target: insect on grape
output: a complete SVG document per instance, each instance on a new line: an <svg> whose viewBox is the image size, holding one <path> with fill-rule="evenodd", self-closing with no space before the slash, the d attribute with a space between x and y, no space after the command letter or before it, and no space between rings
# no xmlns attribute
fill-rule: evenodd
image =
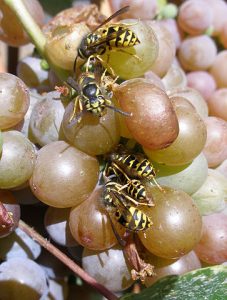
<svg viewBox="0 0 227 300"><path fill-rule="evenodd" d="M123 111L113 106L111 100L104 96L103 91L100 86L102 79L100 77L100 85L97 81L95 73L90 71L82 73L79 77L77 82L71 77L68 78L66 82L72 89L76 91L78 95L76 96L74 104L73 111L69 120L69 123L72 125L80 122L83 112L89 112L98 117L103 116L106 112L106 108L109 108L125 116L131 116L131 114ZM103 76L106 75L104 71ZM77 113L79 107L79 113Z"/></svg>
<svg viewBox="0 0 227 300"><path fill-rule="evenodd" d="M84 60L88 60L88 66L91 59L96 58L105 65L106 64L108 65L108 59L106 63L105 63L100 56L104 54L107 49L113 51L118 51L125 52L124 49L130 47L132 47L140 43L140 42L136 34L128 28L133 24L115 23L111 24L107 24L114 18L128 11L130 6L125 6L116 12L108 18L91 32L86 35L82 40L80 45L78 49L78 53L75 60L74 65L74 71L76 70L76 66L77 58L79 57ZM136 55L128 53L128 54L133 56L140 60ZM110 67L112 74L114 74L114 72Z"/></svg>

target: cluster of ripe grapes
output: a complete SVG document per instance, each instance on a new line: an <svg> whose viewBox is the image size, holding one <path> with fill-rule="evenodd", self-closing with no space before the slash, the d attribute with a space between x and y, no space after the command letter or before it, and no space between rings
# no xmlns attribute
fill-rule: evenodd
<svg viewBox="0 0 227 300"><path fill-rule="evenodd" d="M133 236L138 253L145 263L154 266L154 274L143 279L147 287L168 274L181 274L204 266L224 263L227 259L227 214L226 209L227 185L227 83L225 74L227 66L227 24L226 20L227 4L221 0L187 0L177 7L169 4L160 8L157 1L108 1L110 7L120 20L106 22L95 5L79 5L60 13L49 22L43 26L43 11L37 0L23 2L38 24L42 25L45 42L43 54L51 69L44 69L42 57L28 56L19 62L17 70L18 77L8 73L0 73L0 260L0 295L5 299L15 299L20 295L24 299L73 299L73 288L65 281L70 272L24 233L18 225L20 217L58 245L88 273L113 292L122 292L133 285L131 274L133 267L126 258L125 246L129 236ZM0 2L0 9L4 16L1 26L0 38L9 45L18 46L27 43L28 37L6 4L8 0Z"/></svg>

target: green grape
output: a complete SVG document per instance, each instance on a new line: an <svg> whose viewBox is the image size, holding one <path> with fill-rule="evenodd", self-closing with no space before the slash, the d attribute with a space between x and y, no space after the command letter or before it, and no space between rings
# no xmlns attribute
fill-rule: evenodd
<svg viewBox="0 0 227 300"><path fill-rule="evenodd" d="M154 167L157 172L157 180L160 185L168 186L172 188L182 190L188 194L192 194L196 192L202 186L205 181L207 177L208 171L208 166L207 161L203 153L201 153L189 164L181 166L171 166L154 163Z"/></svg>
<svg viewBox="0 0 227 300"><path fill-rule="evenodd" d="M2 151L3 142L3 138L1 130L0 133L0 155Z"/></svg>
<svg viewBox="0 0 227 300"><path fill-rule="evenodd" d="M197 192L192 195L192 197L196 204L199 210L201 215L206 215L221 211L225 208L226 204L227 184L226 178L220 173L216 170L209 169L208 172L208 176L205 182L204 183Z"/></svg>
<svg viewBox="0 0 227 300"><path fill-rule="evenodd" d="M183 165L191 162L195 157L199 155L203 148L205 144L206 140L206 127L204 122L196 112L189 111L182 107L176 107L176 113L178 117L179 125L180 128L178 137L170 146L164 149L158 150L149 150L145 147L144 150L148 157L156 162L174 166Z"/></svg>
<svg viewBox="0 0 227 300"><path fill-rule="evenodd" d="M29 105L29 95L28 90L22 80L15 76L11 74L7 73L0 73L0 92L1 90L0 97L0 129L6 129L11 127L19 123L24 117L28 109Z"/></svg>
<svg viewBox="0 0 227 300"><path fill-rule="evenodd" d="M37 159L33 174L30 180L30 186L32 191L39 200L53 207L63 208L75 206L87 199L94 188L98 180L99 168L97 159L82 152L71 146L67 143L63 141L59 141L50 143L39 150Z"/></svg>
<svg viewBox="0 0 227 300"><path fill-rule="evenodd" d="M73 145L80 150L90 155L99 155L107 153L111 151L118 143L120 139L120 133L119 122L117 114L111 109L107 109L105 114L101 118L95 116L88 112L86 113L84 112L81 117L82 117L81 121L74 125L70 124L69 120L72 114L73 108L74 103L72 101L66 108L62 124L62 128L65 136L68 142Z"/></svg>
<svg viewBox="0 0 227 300"><path fill-rule="evenodd" d="M150 26L146 24L146 22L133 19L128 19L122 20L119 23L129 24L129 28L136 34L141 43L133 47L125 48L122 52L120 48L119 51L114 49L112 50L107 50L105 54L101 56L104 61L108 61L108 63L117 75L124 79L128 79L143 76L145 72L149 70L152 66L157 57L159 48L158 41L156 35Z"/></svg>
<svg viewBox="0 0 227 300"><path fill-rule="evenodd" d="M17 131L7 131L3 133L3 149L0 162L0 188L7 189L21 186L31 177L34 168L36 156L36 151L34 145L21 133Z"/></svg>
<svg viewBox="0 0 227 300"><path fill-rule="evenodd" d="M155 205L154 207L145 207L140 209L144 212L151 218L153 225L144 232L138 234L141 241L148 251L160 257L171 259L176 259L186 254L192 250L199 241L201 237L202 223L201 217L198 210L191 197L182 191L164 187L164 191L160 191L156 186L151 188L147 189L148 196L152 197Z"/></svg>
<svg viewBox="0 0 227 300"><path fill-rule="evenodd" d="M104 250L116 245L117 241L112 228L110 220L111 217L115 229L121 238L125 231L123 227L116 222L113 215L109 215L104 206L102 202L102 198L103 188L99 187L100 188L95 189L89 198L77 207L72 208L69 219L69 226L72 234L76 241L80 244L86 248L94 250Z"/></svg>

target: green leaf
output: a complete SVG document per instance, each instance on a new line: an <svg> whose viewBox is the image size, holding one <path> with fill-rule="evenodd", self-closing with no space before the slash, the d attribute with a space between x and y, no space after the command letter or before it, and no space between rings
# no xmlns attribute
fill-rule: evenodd
<svg viewBox="0 0 227 300"><path fill-rule="evenodd" d="M173 275L162 278L153 285L145 289L139 294L129 294L122 297L121 300L188 300L220 300L227 299L227 266L219 265L221 266L216 266L199 269L180 276L176 275Z"/></svg>

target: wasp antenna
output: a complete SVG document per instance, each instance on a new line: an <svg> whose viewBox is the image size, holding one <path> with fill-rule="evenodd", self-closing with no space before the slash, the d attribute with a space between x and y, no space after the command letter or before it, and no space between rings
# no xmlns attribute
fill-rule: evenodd
<svg viewBox="0 0 227 300"><path fill-rule="evenodd" d="M107 105L105 106L123 115L128 117L132 116L132 113L125 112L113 106L105 104Z"/></svg>

